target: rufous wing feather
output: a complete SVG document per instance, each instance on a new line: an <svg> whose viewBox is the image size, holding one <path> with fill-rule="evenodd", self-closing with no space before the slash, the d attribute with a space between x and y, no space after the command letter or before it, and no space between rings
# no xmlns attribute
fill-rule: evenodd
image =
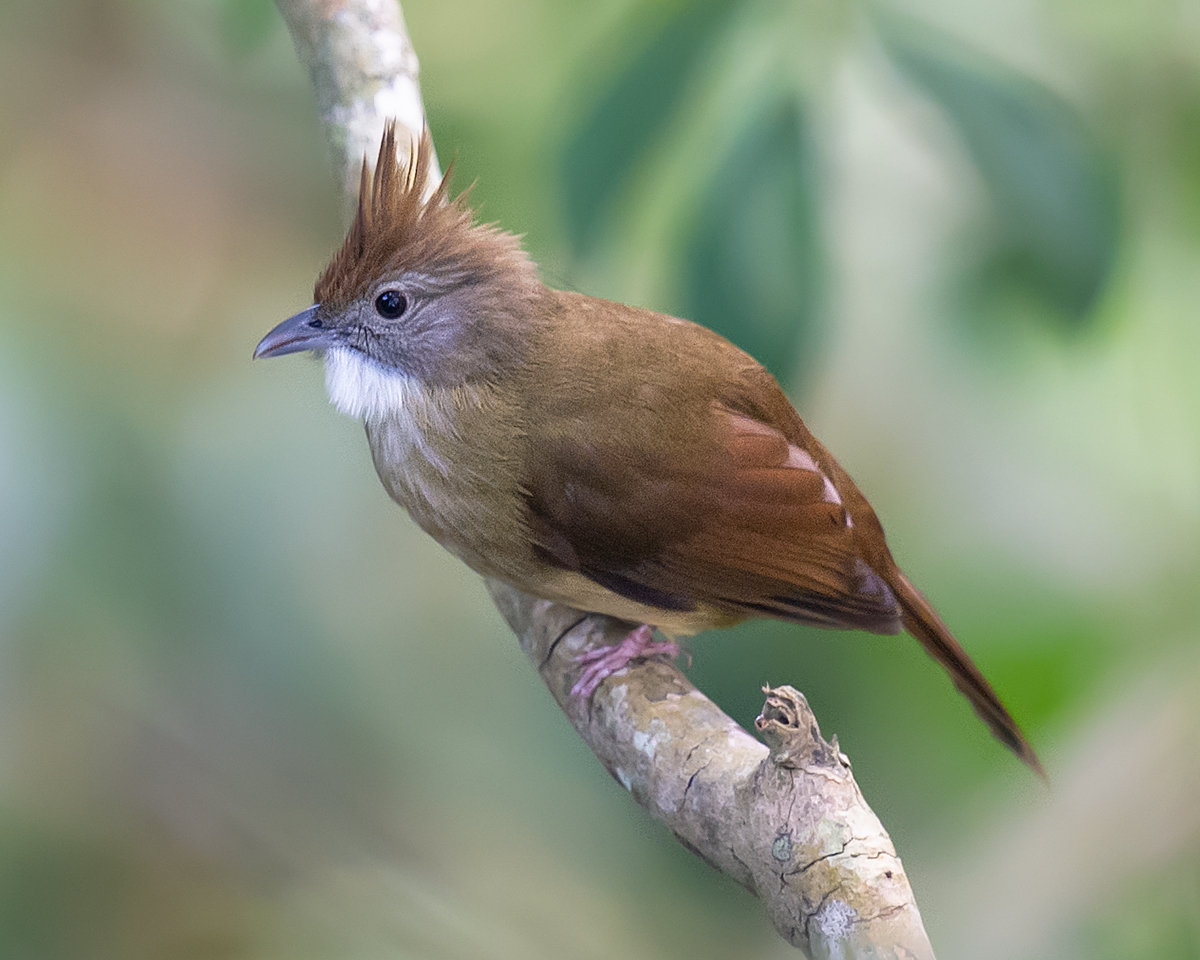
<svg viewBox="0 0 1200 960"><path fill-rule="evenodd" d="M894 563L878 518L853 481L808 430L770 374L731 345L700 327L674 341L669 363L657 360L650 348L612 353L612 341L595 334L607 324L628 324L632 344L640 327L683 322L566 294L563 301L584 321L569 329L573 363L560 366L531 393L530 448L537 451L524 484L529 528L536 554L546 563L577 573L630 601L665 612L661 623L671 623L671 612L712 613L710 625L763 616L825 626L894 634L906 628L944 668L994 734L1040 775L1043 770L1025 736L980 672L931 607ZM736 375L714 380L704 372L718 367L734 370ZM609 372L603 380L592 373L600 366Z"/></svg>
<svg viewBox="0 0 1200 960"><path fill-rule="evenodd" d="M731 619L766 616L821 625L893 633L900 630L900 609L889 588L856 552L851 522L835 489L810 456L788 442L777 429L713 403L711 429L696 436L695 448L669 458L656 451L599 448L594 438L545 444L529 483L531 527L544 559L575 571L632 600L668 610L712 609Z"/></svg>

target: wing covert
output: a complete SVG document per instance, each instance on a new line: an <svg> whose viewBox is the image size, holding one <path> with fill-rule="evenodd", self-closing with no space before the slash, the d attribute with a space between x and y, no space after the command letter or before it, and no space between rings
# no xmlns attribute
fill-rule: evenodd
<svg viewBox="0 0 1200 960"><path fill-rule="evenodd" d="M835 485L810 454L767 423L713 402L698 429L674 433L666 443L653 448L638 438L664 435L642 422L603 437L567 435L538 439L539 457L527 481L528 519L538 557L551 565L578 572L610 590L639 603L675 611L710 608L735 616L768 616L822 625L893 633L900 629L900 610L891 591L856 551L852 520Z"/></svg>

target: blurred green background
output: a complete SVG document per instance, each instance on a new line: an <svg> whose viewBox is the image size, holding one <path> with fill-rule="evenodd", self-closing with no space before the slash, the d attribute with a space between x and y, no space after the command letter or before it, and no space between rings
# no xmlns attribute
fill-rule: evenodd
<svg viewBox="0 0 1200 960"><path fill-rule="evenodd" d="M789 386L803 415L875 502L896 552L1027 727L1052 776L1048 791L1004 752L912 640L757 624L694 641L693 679L744 724L757 713L763 681L805 689L828 737L835 732L903 858L940 958L1198 958L1200 947L1200 1L1054 0L863 4L850 1L410 0L405 6L437 145L483 217L523 234L549 282L702 319L756 352ZM341 236L341 207L307 82L268 0L5 0L0 6L0 956L18 958L787 958L752 897L687 853L607 776L568 727L472 575L420 534L377 485L360 428L327 406L318 365L302 359L251 365L252 345L277 321L308 304L313 279Z"/></svg>

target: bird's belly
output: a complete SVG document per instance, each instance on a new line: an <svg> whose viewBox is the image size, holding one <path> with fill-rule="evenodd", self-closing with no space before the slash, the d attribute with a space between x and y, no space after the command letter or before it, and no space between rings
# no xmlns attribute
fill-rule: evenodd
<svg viewBox="0 0 1200 960"><path fill-rule="evenodd" d="M519 588L535 596L561 603L583 611L602 614L631 622L649 624L674 635L691 635L707 629L732 626L745 618L700 605L694 610L669 610L639 603L606 588L580 573L545 566L535 582L528 585L513 583Z"/></svg>
<svg viewBox="0 0 1200 960"><path fill-rule="evenodd" d="M516 568L525 567L524 554L529 550L519 510L520 499L516 462L502 455L496 456L464 443L454 431L437 429L439 411L426 409L417 408L406 416L397 415L366 422L366 430L377 474L392 498L405 508L423 530L473 568L486 575L509 579Z"/></svg>
<svg viewBox="0 0 1200 960"><path fill-rule="evenodd" d="M464 449L451 438L417 428L412 420L395 418L366 424L377 473L391 497L403 507L426 533L480 574L506 582L528 594L579 609L638 623L648 623L675 634L688 635L713 627L728 626L739 619L706 607L688 611L667 610L642 604L613 592L580 573L549 565L535 555L520 506L522 502L517 464Z"/></svg>

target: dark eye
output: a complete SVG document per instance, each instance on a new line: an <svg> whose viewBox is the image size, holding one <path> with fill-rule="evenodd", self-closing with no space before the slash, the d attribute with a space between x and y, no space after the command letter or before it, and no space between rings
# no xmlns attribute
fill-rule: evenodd
<svg viewBox="0 0 1200 960"><path fill-rule="evenodd" d="M380 315L388 319L396 319L403 314L407 306L407 301L404 295L395 290L388 290L380 294L375 301L375 308Z"/></svg>
<svg viewBox="0 0 1200 960"><path fill-rule="evenodd" d="M324 325L322 320L318 319L311 319L307 324L310 328L319 329L323 328Z"/></svg>

